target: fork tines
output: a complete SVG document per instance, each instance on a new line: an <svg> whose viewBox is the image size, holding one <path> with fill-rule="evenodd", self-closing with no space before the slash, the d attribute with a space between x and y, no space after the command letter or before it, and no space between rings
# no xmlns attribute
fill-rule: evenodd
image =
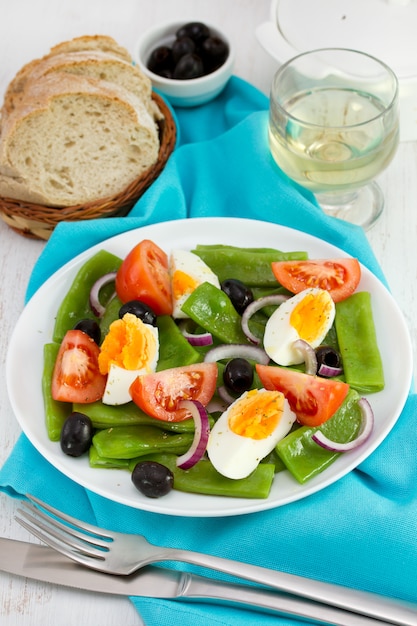
<svg viewBox="0 0 417 626"><path fill-rule="evenodd" d="M21 506L18 510L15 519L25 528L43 542L70 558L74 558L75 553L80 558L84 557L103 560L109 549L109 545L112 541L112 537L99 528L90 524L84 523L42 502L33 496L27 496L28 501L22 501Z"/></svg>

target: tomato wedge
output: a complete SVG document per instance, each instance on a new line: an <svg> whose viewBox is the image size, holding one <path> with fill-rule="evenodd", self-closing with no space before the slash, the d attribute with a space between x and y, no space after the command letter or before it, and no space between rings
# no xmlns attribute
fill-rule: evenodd
<svg viewBox="0 0 417 626"><path fill-rule="evenodd" d="M309 287L316 287L329 291L334 302L338 302L348 297L357 289L361 276L361 268L357 259L349 257L332 259L302 260L272 262L271 266L275 277L280 284L291 292L295 294Z"/></svg>
<svg viewBox="0 0 417 626"><path fill-rule="evenodd" d="M84 403L92 403L102 398L106 383L107 377L100 373L98 365L99 348L92 338L80 330L69 330L65 335L60 346L54 368L52 379L51 391L53 399L58 401Z"/></svg>
<svg viewBox="0 0 417 626"><path fill-rule="evenodd" d="M150 306L157 315L170 315L173 309L170 278L168 268L168 258L165 252L150 240L142 240L126 256L117 273L115 283L117 295L123 303L133 300L139 300Z"/></svg>
<svg viewBox="0 0 417 626"><path fill-rule="evenodd" d="M349 385L343 382L309 375L304 373L276 366L267 366L256 364L256 370L264 387L269 390L280 390L287 399L291 408L297 416L297 420L303 425L316 427L327 421L337 410L341 405L349 390Z"/></svg>
<svg viewBox="0 0 417 626"><path fill-rule="evenodd" d="M185 408L179 408L179 403L183 400L197 400L205 406L211 399L216 389L217 377L217 363L199 363L192 365L168 369L155 373L139 376L130 387L130 393L134 402L147 414L163 421L181 421L190 417L190 413Z"/></svg>

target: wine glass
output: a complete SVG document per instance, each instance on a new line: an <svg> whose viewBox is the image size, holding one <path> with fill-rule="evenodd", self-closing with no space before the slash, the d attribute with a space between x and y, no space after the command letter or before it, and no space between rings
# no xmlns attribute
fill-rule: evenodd
<svg viewBox="0 0 417 626"><path fill-rule="evenodd" d="M328 48L302 53L281 66L274 77L271 90L269 121L269 141L271 152L278 166L292 179L315 194L318 202L326 213L367 228L373 225L383 210L384 198L379 186L373 179L384 170L391 161L397 149L399 138L398 81L392 70L381 61L363 52L338 48Z"/></svg>

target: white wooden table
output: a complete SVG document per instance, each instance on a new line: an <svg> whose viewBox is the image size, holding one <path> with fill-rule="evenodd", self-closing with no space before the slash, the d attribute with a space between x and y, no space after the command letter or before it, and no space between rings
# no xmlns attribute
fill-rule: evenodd
<svg viewBox="0 0 417 626"><path fill-rule="evenodd" d="M269 16L269 0L174 0L61 0L2 0L0 26L0 99L10 80L24 63L47 52L52 45L79 35L90 34L109 34L132 52L138 35L149 25L173 18L193 18L219 24L230 35L236 47L235 74L249 81L267 94L276 67L256 41L254 28ZM386 208L380 220L368 234L369 240L390 284L393 294L404 314L409 326L415 358L417 350L417 143L402 143L390 168L379 178L386 198ZM106 626L141 624L141 620L127 599L94 595L12 577L0 572L0 626L20 626L40 623L44 626L91 624ZM5 361L9 338L23 306L26 287L32 269L44 246L44 242L27 239L13 232L1 220L0 232L0 466L4 463L19 435L19 428L8 402L5 377ZM16 503L4 495L0 495L0 536L34 541L13 519Z"/></svg>

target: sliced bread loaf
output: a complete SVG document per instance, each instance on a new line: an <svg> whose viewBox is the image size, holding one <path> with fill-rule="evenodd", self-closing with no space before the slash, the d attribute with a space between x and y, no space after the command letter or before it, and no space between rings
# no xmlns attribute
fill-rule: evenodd
<svg viewBox="0 0 417 626"><path fill-rule="evenodd" d="M24 89L25 96L14 109L3 119L0 137L0 195L57 207L76 205L115 195L155 163L158 157L159 143L157 126L142 100L124 87L95 78L65 73L54 72L26 82Z"/></svg>

